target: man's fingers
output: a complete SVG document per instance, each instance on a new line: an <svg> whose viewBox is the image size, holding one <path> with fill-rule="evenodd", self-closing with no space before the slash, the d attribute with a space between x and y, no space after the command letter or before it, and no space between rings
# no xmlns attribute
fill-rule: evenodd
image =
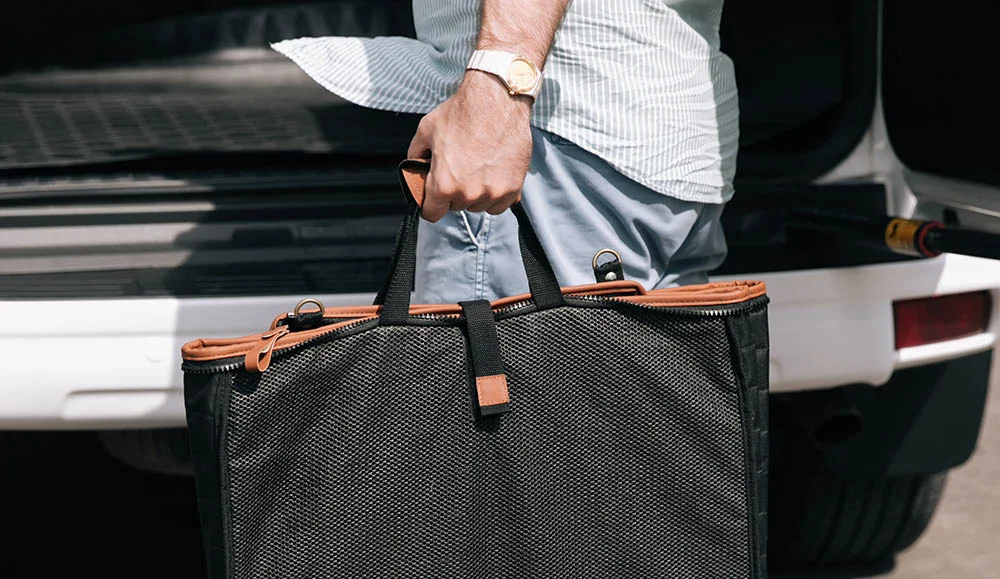
<svg viewBox="0 0 1000 579"><path fill-rule="evenodd" d="M478 213L481 212L487 212L492 209L497 212L492 214L502 213L519 198L519 192L507 187L499 188L487 186L486 188L470 207L469 211ZM504 193L504 189L508 190Z"/></svg>
<svg viewBox="0 0 1000 579"><path fill-rule="evenodd" d="M520 192L509 194L486 209L486 212L491 215L500 215L520 200L521 196Z"/></svg>
<svg viewBox="0 0 1000 579"><path fill-rule="evenodd" d="M441 196L433 169L428 175L425 185L425 194L421 214L424 219L430 222L436 222L445 216L450 209L451 201Z"/></svg>
<svg viewBox="0 0 1000 579"><path fill-rule="evenodd" d="M485 211L494 205L503 201L503 197L499 197L491 194L487 191L482 194L477 200L468 207L468 211L475 213L480 213Z"/></svg>

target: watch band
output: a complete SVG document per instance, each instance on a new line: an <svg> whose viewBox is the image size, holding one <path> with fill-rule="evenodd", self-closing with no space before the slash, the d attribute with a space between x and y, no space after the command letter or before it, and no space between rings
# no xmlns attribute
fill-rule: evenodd
<svg viewBox="0 0 1000 579"><path fill-rule="evenodd" d="M503 81L511 95L522 94L536 98L541 89L542 73L527 57L508 52L495 50L475 50L472 54L467 65L466 69L478 70L496 75ZM517 80L525 78L521 76L516 79L512 79L511 75L516 72L529 70L534 74L534 84L530 87L517 87Z"/></svg>

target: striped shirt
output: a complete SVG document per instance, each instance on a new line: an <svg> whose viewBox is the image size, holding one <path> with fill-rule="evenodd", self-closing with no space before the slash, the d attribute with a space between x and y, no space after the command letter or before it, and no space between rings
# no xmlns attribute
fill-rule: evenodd
<svg viewBox="0 0 1000 579"><path fill-rule="evenodd" d="M720 50L719 28L724 0L573 0L564 16L544 68L542 90L532 110L531 123L599 156L624 175L657 192L685 201L720 203L731 199L738 141L738 98L732 61ZM416 37L328 37L291 39L274 44L273 48L293 61L324 88L347 100L364 107L407 113L427 114L456 91L477 41L482 0L412 0Z"/></svg>

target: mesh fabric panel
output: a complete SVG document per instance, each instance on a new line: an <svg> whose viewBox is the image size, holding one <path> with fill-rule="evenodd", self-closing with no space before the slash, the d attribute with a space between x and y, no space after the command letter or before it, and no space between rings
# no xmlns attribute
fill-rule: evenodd
<svg viewBox="0 0 1000 579"><path fill-rule="evenodd" d="M498 331L509 384L511 413L484 419L475 418L466 340L460 327L382 327L275 358L267 373L236 375L226 429L233 577L450 577L468 579L508 577L750 577L751 561L745 451L736 380L724 319L641 311L641 317L615 310L566 307L500 320Z"/></svg>

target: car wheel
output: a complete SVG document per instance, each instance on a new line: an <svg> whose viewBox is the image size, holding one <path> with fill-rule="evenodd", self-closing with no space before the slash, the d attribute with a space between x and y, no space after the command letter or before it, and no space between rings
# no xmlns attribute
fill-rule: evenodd
<svg viewBox="0 0 1000 579"><path fill-rule="evenodd" d="M769 559L775 568L804 568L869 565L886 561L913 544L927 528L939 503L946 480L946 474L865 480L839 480L816 472L793 480L776 480L771 488L769 535L770 550Z"/></svg>
<svg viewBox="0 0 1000 579"><path fill-rule="evenodd" d="M143 471L178 476L194 476L187 433L186 429L156 429L152 430L107 431L99 433L98 437L106 450L114 457L128 466Z"/></svg>

